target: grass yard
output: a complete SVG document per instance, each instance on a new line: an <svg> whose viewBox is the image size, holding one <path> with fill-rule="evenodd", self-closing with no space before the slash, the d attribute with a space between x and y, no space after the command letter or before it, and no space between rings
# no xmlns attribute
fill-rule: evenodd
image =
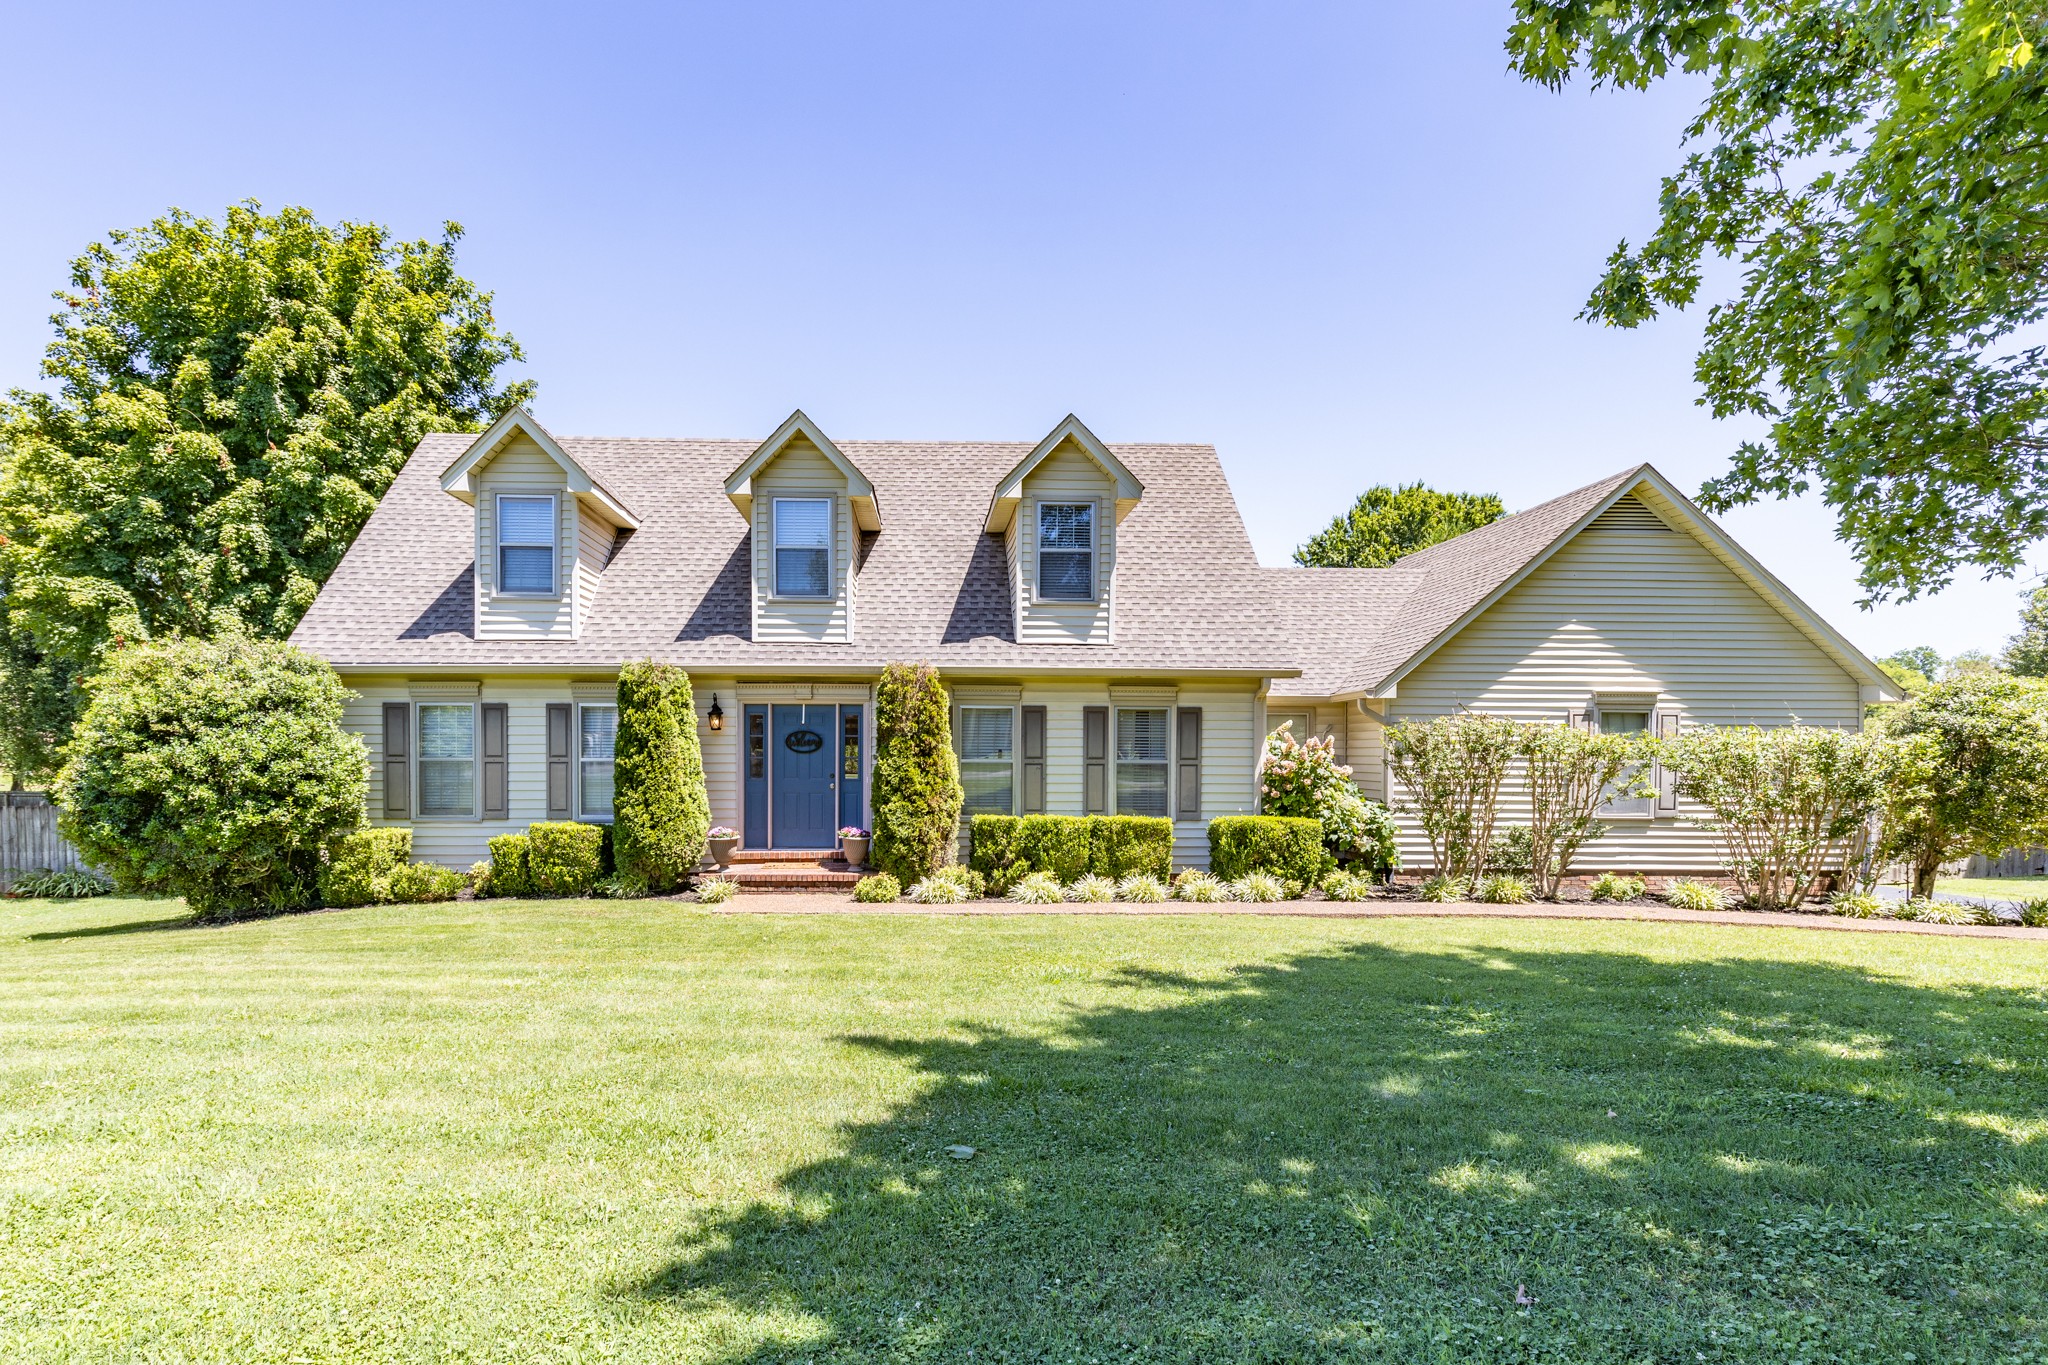
<svg viewBox="0 0 2048 1365"><path fill-rule="evenodd" d="M712 916L677 905L604 901L379 908L212 929L173 928L170 904L106 900L70 906L0 901L0 1360L25 1361L1869 1361L2048 1361L2048 943L1679 925L1540 921Z"/></svg>
<svg viewBox="0 0 2048 1365"><path fill-rule="evenodd" d="M1939 879L1936 883L1936 894L1964 894L2021 901L2048 896L2048 877L2016 877L2012 878L1952 879Z"/></svg>

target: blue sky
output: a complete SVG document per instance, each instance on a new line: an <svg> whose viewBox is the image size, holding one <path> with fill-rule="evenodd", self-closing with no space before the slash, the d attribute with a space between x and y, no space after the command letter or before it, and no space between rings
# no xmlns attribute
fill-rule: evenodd
<svg viewBox="0 0 2048 1365"><path fill-rule="evenodd" d="M799 405L838 437L1036 439L1071 409L1107 440L1205 440L1218 446L1263 559L1275 564L1370 483L1418 479L1527 505L1645 458L1695 488L1746 433L1695 408L1690 366L1699 319L1684 315L1632 333L1590 328L1573 317L1617 237L1643 235L1697 87L1626 96L1525 87L1505 71L1506 5L768 4L709 6L96 6L89 12L9 0L0 117L13 134L0 218L0 384L31 384L66 261L109 228L141 224L171 204L209 214L245 196L431 235L445 218L465 224L462 262L527 349L540 419L561 434L761 436ZM1740 510L1724 521L1765 563L1868 650L1995 648L2014 625L2020 584L1969 581L1922 603L1858 612L1853 566L1817 502Z"/></svg>

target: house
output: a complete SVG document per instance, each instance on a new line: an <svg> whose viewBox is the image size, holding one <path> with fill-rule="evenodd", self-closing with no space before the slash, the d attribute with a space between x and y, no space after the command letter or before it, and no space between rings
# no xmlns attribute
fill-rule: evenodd
<svg viewBox="0 0 2048 1365"><path fill-rule="evenodd" d="M460 866L485 855L487 838L540 819L609 819L615 671L627 659L668 660L691 672L714 821L740 829L747 849L828 849L840 824L868 825L873 681L888 662L930 660L949 682L968 812L1144 813L1174 818L1178 863L1205 863L1209 819L1256 810L1256 766L1270 727L1330 736L1366 796L1388 798L1384 726L1461 709L1667 735L1696 724L1859 726L1866 704L1897 696L1884 674L1645 464L1376 570L1273 569L1259 566L1214 450L1205 445L1106 445L1071 416L1036 443L835 441L799 411L764 441L557 438L516 409L483 434L425 436L292 637L335 667L355 695L346 719L370 752L372 822L411 824L417 856ZM1715 870L1720 851L1660 776L1658 795L1620 807L1581 864L1662 873ZM1423 861L1425 845L1411 834L1407 862Z"/></svg>

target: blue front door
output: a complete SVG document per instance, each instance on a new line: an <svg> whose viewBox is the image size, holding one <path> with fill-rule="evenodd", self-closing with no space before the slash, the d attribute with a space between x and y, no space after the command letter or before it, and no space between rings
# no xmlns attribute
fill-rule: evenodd
<svg viewBox="0 0 2048 1365"><path fill-rule="evenodd" d="M780 848L831 848L836 842L837 787L835 779L839 757L836 729L837 707L830 705L775 705L772 709L771 743L772 781L772 846Z"/></svg>

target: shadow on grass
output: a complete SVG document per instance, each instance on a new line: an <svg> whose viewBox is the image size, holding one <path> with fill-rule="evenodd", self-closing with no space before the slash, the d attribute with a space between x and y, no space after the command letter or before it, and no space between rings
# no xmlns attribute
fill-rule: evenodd
<svg viewBox="0 0 2048 1365"><path fill-rule="evenodd" d="M186 912L173 917L130 921L58 931L33 932L22 936L27 941L61 941L205 927L208 923Z"/></svg>
<svg viewBox="0 0 2048 1365"><path fill-rule="evenodd" d="M861 1036L854 1044L907 1060L922 1078L921 1098L884 1121L847 1130L845 1154L786 1174L782 1196L681 1230L667 1266L620 1293L738 1318L744 1339L728 1360L1657 1361L2042 1359L2048 1295L2048 1077L2042 991L1928 989L1831 966L1728 960L1671 963L1598 952L1402 951L1365 947L1244 969L1217 983L1127 972L1131 1002L1081 1015L1055 1037L983 1032L967 1041ZM948 1159L949 1144L974 1145L972 1160Z"/></svg>

